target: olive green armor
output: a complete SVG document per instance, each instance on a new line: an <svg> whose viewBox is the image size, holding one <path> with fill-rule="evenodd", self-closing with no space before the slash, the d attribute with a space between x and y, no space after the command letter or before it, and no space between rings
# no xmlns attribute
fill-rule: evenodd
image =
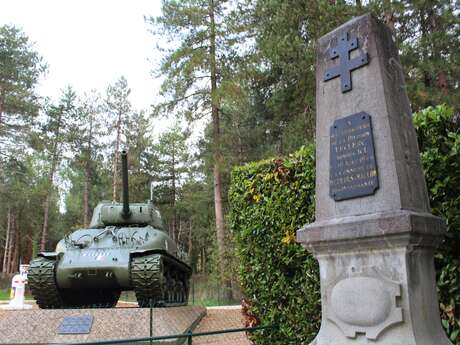
<svg viewBox="0 0 460 345"><path fill-rule="evenodd" d="M184 257L170 237L164 232L160 213L151 201L144 203L128 203L128 184L127 153L122 151L123 191L123 203L104 201L96 206L88 229L80 229L68 235L57 244L55 252L41 252L36 259L31 261L28 276L29 287L40 308L112 307L117 304L121 291L134 290L139 306L174 306L187 304L191 269L184 261Z"/></svg>

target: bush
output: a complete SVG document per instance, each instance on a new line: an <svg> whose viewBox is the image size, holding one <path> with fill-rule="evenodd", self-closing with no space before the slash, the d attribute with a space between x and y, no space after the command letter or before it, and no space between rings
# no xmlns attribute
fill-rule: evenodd
<svg viewBox="0 0 460 345"><path fill-rule="evenodd" d="M430 107L414 115L414 122L417 132L422 162L424 169L433 213L445 219L447 223L447 238L439 249L435 259L442 323L454 344L460 344L460 262L459 258L460 238L460 141L459 118L455 119L453 109L443 105L435 107Z"/></svg>
<svg viewBox="0 0 460 345"><path fill-rule="evenodd" d="M249 324L272 324L278 327L270 332L266 341L270 344L308 344L317 332L320 321L320 301L318 267L315 259L299 245L295 243L295 231L305 224L313 222L314 214L314 146L308 145L285 160L278 159L252 163L233 170L229 197L232 207L230 219L236 240L237 254L240 259L240 274L243 291L248 300L245 306L250 319ZM445 106L429 108L413 115L433 213L444 218L448 227L447 239L439 249L435 259L442 324L453 343L460 345L460 261L459 257L460 239L460 144L459 119L455 118L453 109ZM264 334L253 337L257 344L263 344Z"/></svg>
<svg viewBox="0 0 460 345"><path fill-rule="evenodd" d="M277 159L253 163L234 169L229 196L232 207L230 218L231 226L235 233L238 255L240 259L240 273L243 290L249 301L249 311L257 321L249 324L276 325L276 330L253 336L256 343L262 344L263 340L270 344L308 344L317 332L320 324L320 300L318 267L315 259L295 241L295 231L305 224L314 221L314 189L315 185L314 166L315 153L313 145L308 145L285 160Z"/></svg>

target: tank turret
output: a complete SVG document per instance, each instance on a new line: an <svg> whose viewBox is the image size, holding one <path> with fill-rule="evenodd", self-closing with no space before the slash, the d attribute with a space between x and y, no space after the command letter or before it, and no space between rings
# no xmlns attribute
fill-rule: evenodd
<svg viewBox="0 0 460 345"><path fill-rule="evenodd" d="M28 277L30 289L38 305L42 308L98 307L110 307L115 306L122 290L134 290L139 306L174 306L187 304L191 269L179 254L176 244L164 231L160 213L151 200L144 203L129 203L127 152L123 150L121 154L122 166L122 203L107 201L102 201L95 207L89 227L77 230L67 236L58 243L54 252L44 252L39 254L37 258L31 261Z"/></svg>

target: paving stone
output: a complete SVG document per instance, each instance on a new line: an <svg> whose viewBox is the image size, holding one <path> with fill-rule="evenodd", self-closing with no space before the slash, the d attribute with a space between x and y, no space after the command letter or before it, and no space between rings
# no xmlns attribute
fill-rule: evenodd
<svg viewBox="0 0 460 345"><path fill-rule="evenodd" d="M240 328L244 327L243 321L243 317L241 313L241 308L209 308L206 315L195 330L195 332L202 332L222 330L232 328ZM193 339L193 344L200 345L209 345L213 344L226 345L250 345L251 343L247 338L244 332L239 333L230 333L221 335L197 337Z"/></svg>

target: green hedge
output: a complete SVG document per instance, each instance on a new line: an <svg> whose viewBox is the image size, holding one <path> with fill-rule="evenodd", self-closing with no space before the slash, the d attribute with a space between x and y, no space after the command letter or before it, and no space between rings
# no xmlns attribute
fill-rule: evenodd
<svg viewBox="0 0 460 345"><path fill-rule="evenodd" d="M240 273L243 291L247 299L250 323L273 324L278 327L268 335L267 344L308 344L317 332L320 322L320 302L318 268L315 259L295 241L295 231L307 223L312 223L314 216L314 147L310 144L287 158L257 162L234 168L229 196L232 208L230 215L230 220L236 241L237 254L240 259ZM422 160L430 194L431 205L434 213L446 219L448 224L448 237L436 256L442 323L453 343L460 345L460 323L459 319L460 303L460 206L460 141L458 117L456 122L453 110L445 106L438 106L415 114L414 121L418 134ZM257 344L263 344L265 334L253 337Z"/></svg>
<svg viewBox="0 0 460 345"><path fill-rule="evenodd" d="M414 115L414 123L417 131L422 162L429 191L431 208L433 213L444 218L447 222L447 236L446 240L438 251L435 262L437 272L438 292L440 304L442 323L453 343L460 345L460 213L460 118L454 114L454 109L442 105L434 108L430 107Z"/></svg>
<svg viewBox="0 0 460 345"><path fill-rule="evenodd" d="M263 324L277 324L277 330L269 333L267 344L297 345L309 342L316 333L320 323L320 301L318 268L316 260L305 250L295 242L295 231L305 224L314 221L314 162L315 154L313 146L307 146L286 159L270 160L250 164L234 169L229 196L232 207L230 219L236 240L237 253L240 259L240 274L244 292L251 304L250 312ZM268 335L257 335L254 340L263 345L262 339Z"/></svg>

